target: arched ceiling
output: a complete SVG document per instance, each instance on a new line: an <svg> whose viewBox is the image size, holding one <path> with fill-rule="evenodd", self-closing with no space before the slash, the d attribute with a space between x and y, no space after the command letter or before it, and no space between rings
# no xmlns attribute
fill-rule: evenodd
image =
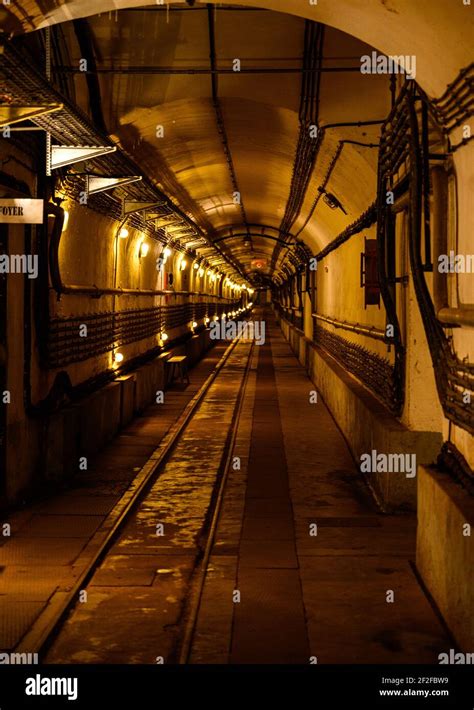
<svg viewBox="0 0 474 710"><path fill-rule="evenodd" d="M325 24L319 97L319 125L374 121L385 118L391 107L390 78L385 75L362 75L358 69L361 56L375 49L391 54L416 54L417 80L428 93L439 94L470 59L473 15L460 2L454 7L450 0L433 0L428 4L406 0L343 0L312 5L291 0L259 1L260 10L250 0L245 7L232 2L209 11L205 5L176 3L169 8L126 0L70 0L59 5L55 0L13 2L3 26L17 34L63 21L65 75L73 79L75 100L83 110L91 112L85 74L78 69L83 56L71 18L87 16L98 74L103 116L107 130L157 184L195 218L212 239L227 236L220 244L239 260L248 274L257 267L269 277L273 272L272 258L279 234L290 193L300 126L298 115L302 85L302 59L306 17ZM333 127L326 130L305 195L291 229L315 253L370 206L376 191L377 151L378 125ZM321 199L318 189L322 185L338 199L343 209L332 209ZM278 269L289 249L278 249ZM233 71L235 58L241 62L241 72ZM217 73L210 74L212 52ZM250 241L232 234L251 234ZM110 13L105 11L141 7Z"/></svg>
<svg viewBox="0 0 474 710"><path fill-rule="evenodd" d="M302 17L334 27L361 40L387 55L416 54L418 67L418 81L426 92L435 96L441 94L447 84L454 79L459 69L472 61L472 39L474 27L473 6L464 4L464 0L341 0L334 2L288 0L228 0L227 5L257 7ZM83 17L130 8L159 5L159 2L148 3L143 0L11 0L11 5L2 9L4 17L3 24L6 30L17 33L26 32ZM173 5L185 5L187 0L178 0ZM211 4L221 4L211 0Z"/></svg>

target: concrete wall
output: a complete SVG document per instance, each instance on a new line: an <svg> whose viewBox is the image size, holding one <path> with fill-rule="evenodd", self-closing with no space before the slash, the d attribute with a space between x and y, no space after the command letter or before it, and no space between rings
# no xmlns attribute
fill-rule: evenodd
<svg viewBox="0 0 474 710"><path fill-rule="evenodd" d="M458 484L449 476L427 467L420 466L418 470L418 518L416 564L426 586L436 603L460 648L466 653L472 653L474 649L474 576L474 499ZM439 652L450 651L441 648Z"/></svg>
<svg viewBox="0 0 474 710"><path fill-rule="evenodd" d="M375 450L379 453L395 453L416 454L417 463L434 463L442 443L441 434L436 432L410 430L399 421L355 378L350 375L329 355L317 347L289 323L282 319L281 326L283 332L300 362L306 368L311 379L327 405L341 430L358 465L361 455ZM375 473L366 474L368 482L377 497L386 510L416 509L416 477L409 478L403 473Z"/></svg>
<svg viewBox="0 0 474 710"><path fill-rule="evenodd" d="M156 401L157 392L165 390L169 383L169 375L165 360L174 355L183 354L187 356L190 367L197 362L212 345L209 330L203 330L185 344L172 349L139 367L131 373L120 377L77 403L49 416L43 425L45 433L43 452L45 457L44 476L47 481L54 482L69 478L78 472L80 458L93 456L136 416L142 413L148 406ZM10 498L14 499L21 490L11 487Z"/></svg>
<svg viewBox="0 0 474 710"><path fill-rule="evenodd" d="M7 332L6 365L7 386L11 399L7 406L6 471L0 471L0 505L16 503L41 488L45 482L53 485L77 472L79 457L93 455L139 412L156 399L156 392L167 387L164 358L158 358L125 376L114 376L117 366L111 350L57 369L45 367L40 361L37 322L45 323L46 313L39 314L42 320L35 319L34 306L38 296L38 285L23 274L10 273L7 279ZM192 257L172 249L164 270L157 269L157 258L163 253L163 245L127 223L128 238L118 238L121 223L66 197L58 180L57 193L67 214L59 249L59 264L63 285L150 290L165 288L164 273L173 273L175 290L198 290L200 295L105 295L98 297L85 294L62 294L60 298L50 288L49 305L50 318L65 318L203 301L214 302L221 296L230 303L239 299L241 291L225 274L212 268L195 269ZM48 397L59 371L68 375L73 387L106 372L112 381L86 398L49 415L34 413L35 407ZM1 140L0 159L9 178L25 184L24 196L37 196L37 168L32 158L9 140ZM210 346L208 331L203 329L203 315L194 329L191 322L173 328L165 326L170 344L174 339L189 340L175 351L187 355L191 367ZM158 349L159 332L127 344L119 348L124 358L122 364ZM19 224L8 226L9 254L26 253L26 228ZM41 227L31 226L31 254L40 254L43 235ZM31 357L27 357L27 334L25 314L29 310L31 317ZM1 197L16 197L8 181L0 186ZM148 255L139 257L139 247L144 240L148 242ZM30 397L33 411L28 411L27 379L31 385ZM30 303L25 303L25 285L30 285Z"/></svg>

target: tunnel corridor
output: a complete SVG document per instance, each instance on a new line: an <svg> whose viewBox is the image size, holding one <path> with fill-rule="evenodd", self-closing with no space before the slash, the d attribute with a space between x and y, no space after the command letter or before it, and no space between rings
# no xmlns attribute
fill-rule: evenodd
<svg viewBox="0 0 474 710"><path fill-rule="evenodd" d="M0 709L19 708L16 686L29 708L37 696L57 694L92 707L91 673L114 672L117 693L154 678L219 669L231 673L266 669L316 680L352 701L351 690L370 708L392 702L387 689L435 705L445 682L444 707L473 707L465 686L474 657L474 419L473 58L474 12L470 0L254 0L203 3L199 0L5 0L0 6L0 679L15 701L0 691ZM66 683L75 677L84 690L78 699ZM34 669L26 682L14 665Z"/></svg>
<svg viewBox="0 0 474 710"><path fill-rule="evenodd" d="M362 481L341 433L324 404L318 407L310 403L311 382L281 334L270 312L266 311L267 341L259 350L246 341L236 347L202 401L156 481L135 508L120 533L114 537L87 584L80 583L85 602L76 605L45 658L47 663L154 663L160 654L165 662L177 662L182 651L179 640L192 632L186 654L189 663L304 663L316 657L319 663L432 663L449 639L413 568L416 534L414 515L385 516ZM27 632L19 647L26 648L44 631L44 618L51 604L73 590L82 566L110 528L120 493L126 493L137 463L149 460L149 440L165 437L183 411L183 403L199 388L215 361L214 353L193 372L191 392L171 389L167 410L157 418L157 405L152 405L91 463L90 471L76 480L75 488L35 505L13 519L16 536L4 545L4 593L18 596L17 604L8 610L11 646ZM220 507L212 499L229 430L236 431L230 453L240 466L231 466ZM235 419L232 414L239 396L242 401L241 416ZM397 598L396 608L385 602L390 590ZM198 614L192 614L189 599L199 599ZM200 563L201 550L212 545L208 559ZM209 517L218 521L211 539ZM314 432L310 447L307 442L307 431ZM157 520L164 533L157 536ZM235 592L241 595L240 602L234 603ZM215 430L216 416L222 429Z"/></svg>

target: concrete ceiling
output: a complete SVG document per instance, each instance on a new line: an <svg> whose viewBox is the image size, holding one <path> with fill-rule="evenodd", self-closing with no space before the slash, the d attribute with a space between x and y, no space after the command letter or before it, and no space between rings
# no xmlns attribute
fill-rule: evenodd
<svg viewBox="0 0 474 710"><path fill-rule="evenodd" d="M12 9L18 21L13 29L26 31L53 22L88 15L99 76L103 112L107 130L163 189L177 200L214 239L246 232L245 218L252 236L252 250L242 237L229 238L220 243L250 271L255 257L267 262L260 269L271 276L270 262L276 242L257 234L277 235L289 196L299 129L298 117L305 20L297 16L229 5L212 12L217 66L229 72L218 75L217 90L228 147L227 156L216 118L209 73L149 73L149 67L171 68L174 72L210 68L209 19L206 7L198 4L193 8L177 3L169 10L155 7L90 16L99 9L116 9L143 3L72 0L55 8L56 2L27 0ZM341 0L337 3L298 3L298 13L333 26L326 28L323 49L324 67L360 67L360 57L375 48L394 54L417 54L417 80L430 92L440 93L469 58L468 28L473 15L463 14L461 2L446 15L448 0L430 2L430 23L416 7L420 4L403 0ZM372 203L376 190L377 149L345 143L326 188L340 200L345 211L330 209L321 199L312 213L312 207L341 139L377 144L379 126L327 129L300 213L290 229L316 253ZM320 92L319 124L383 119L390 109L389 77L348 72L322 72ZM71 67L78 67L81 54L71 21L62 25ZM74 73L75 101L88 112L89 100L84 73ZM446 57L441 51L441 36L449 37L456 25L456 39ZM295 12L296 2L272 0L272 8ZM239 59L243 68L260 68L260 73L232 72L233 59ZM233 196L237 184L243 205L235 204ZM373 43L369 46L335 26ZM288 250L281 250L277 267ZM138 73L126 73L135 66ZM265 73L280 68L281 73Z"/></svg>

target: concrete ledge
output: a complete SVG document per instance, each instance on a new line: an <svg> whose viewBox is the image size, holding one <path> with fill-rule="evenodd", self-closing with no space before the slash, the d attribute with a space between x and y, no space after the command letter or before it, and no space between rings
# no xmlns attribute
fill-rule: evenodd
<svg viewBox="0 0 474 710"><path fill-rule="evenodd" d="M322 396L343 434L358 465L361 455L375 450L379 453L395 453L416 454L417 464L434 464L442 444L442 435L435 432L411 431L402 424L354 377L338 364L336 360L305 337L303 333L281 318L280 324L284 334L302 365L306 368L311 379ZM417 477L407 478L404 473L375 473L365 474L375 494L387 511L392 511L401 509L412 510L416 509Z"/></svg>
<svg viewBox="0 0 474 710"><path fill-rule="evenodd" d="M48 480L57 482L77 474L80 456L91 456L96 453L139 413L155 400L157 391L166 389L166 375L165 360L172 355L188 355L190 366L198 361L213 344L209 338L210 330L205 330L195 336L189 341L157 357L129 374L119 377L76 404L65 408L48 416L45 425L45 450L44 476Z"/></svg>
<svg viewBox="0 0 474 710"><path fill-rule="evenodd" d="M458 644L465 653L474 653L474 499L458 484L449 475L428 467L420 466L418 470L418 515L416 564L422 578ZM464 535L466 523L471 526L471 535ZM440 652L449 652L449 649L440 649Z"/></svg>
<svg viewBox="0 0 474 710"><path fill-rule="evenodd" d="M121 387L120 427L122 428L128 424L132 419L134 415L136 407L135 398L136 400L136 378L135 374L130 374L117 378L117 382L119 382Z"/></svg>
<svg viewBox="0 0 474 710"><path fill-rule="evenodd" d="M204 349L204 345L203 332L192 336L190 340L186 344L186 353L188 360L188 366L191 366L198 361L199 358Z"/></svg>
<svg viewBox="0 0 474 710"><path fill-rule="evenodd" d="M69 477L77 472L79 456L79 431L80 413L77 407L67 407L49 416L47 420L46 431L46 445L45 478L49 481L58 481Z"/></svg>
<svg viewBox="0 0 474 710"><path fill-rule="evenodd" d="M80 456L87 456L95 453L116 434L120 426L121 400L121 386L119 382L112 382L99 390L76 406L80 411Z"/></svg>
<svg viewBox="0 0 474 710"><path fill-rule="evenodd" d="M161 357L157 357L152 361L140 367L135 371L136 381L136 385L135 412L141 412L150 404L155 401L157 391L165 388L165 362Z"/></svg>

